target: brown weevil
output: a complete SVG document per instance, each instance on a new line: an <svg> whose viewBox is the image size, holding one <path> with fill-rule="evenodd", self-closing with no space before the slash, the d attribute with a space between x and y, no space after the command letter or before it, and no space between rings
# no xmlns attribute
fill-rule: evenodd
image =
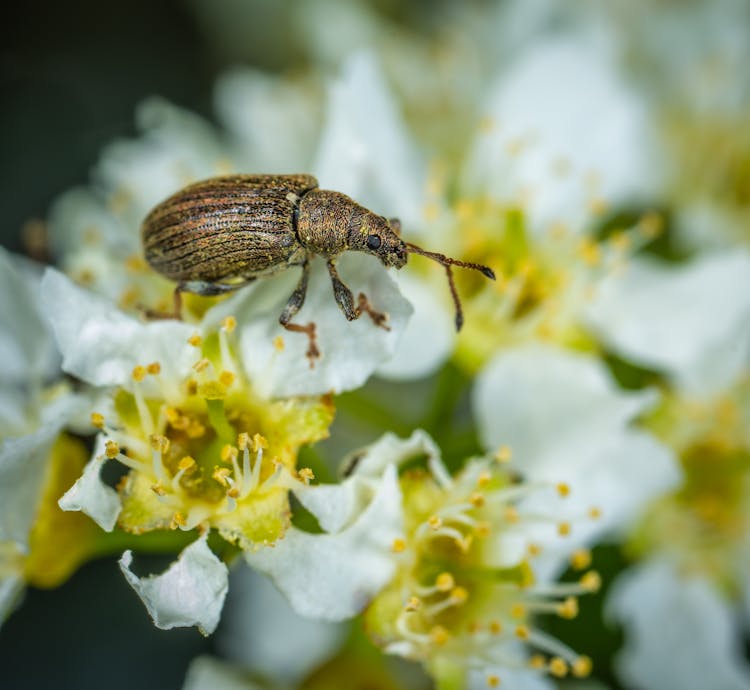
<svg viewBox="0 0 750 690"><path fill-rule="evenodd" d="M477 270L490 279L496 278L487 266L459 261L423 249L400 238L400 222L374 214L342 193L318 189L317 179L310 175L234 175L213 178L187 186L156 206L143 222L142 231L145 259L156 271L177 283L175 291L175 316L179 316L182 292L211 296L233 291L257 278L268 276L294 266L302 267L302 275L278 320L286 330L306 333L309 340L307 355L311 364L318 355L314 323L299 325L291 322L304 303L308 284L311 256L318 254L326 260L336 302L348 320L358 319L365 311L377 326L387 329L387 316L372 307L364 294L360 293L355 301L351 291L339 277L336 267L336 258L345 251L360 251L377 256L386 267L403 268L410 253L423 255L445 266L456 313L455 324L459 331L463 322L462 310L452 273L453 265Z"/></svg>

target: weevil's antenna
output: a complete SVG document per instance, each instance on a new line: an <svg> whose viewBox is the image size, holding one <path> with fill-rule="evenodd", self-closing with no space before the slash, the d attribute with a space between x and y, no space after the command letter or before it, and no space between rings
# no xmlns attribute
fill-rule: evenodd
<svg viewBox="0 0 750 690"><path fill-rule="evenodd" d="M477 270L490 279L495 280L495 274L491 268L480 264L461 261L447 257L445 255L425 250L418 246L407 242L405 244L409 253L419 254L435 261L445 267L451 293L455 306L455 322L456 330L459 332L463 324L463 312L459 296L455 284L452 269L453 266L457 266Z"/></svg>

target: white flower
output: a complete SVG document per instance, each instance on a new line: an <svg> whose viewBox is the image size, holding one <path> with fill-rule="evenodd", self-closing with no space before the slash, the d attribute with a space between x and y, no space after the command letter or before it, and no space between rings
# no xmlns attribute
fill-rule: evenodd
<svg viewBox="0 0 750 690"><path fill-rule="evenodd" d="M193 660L188 669L182 690L263 690L264 686L259 685L243 674L241 670L232 665L209 656L200 656Z"/></svg>
<svg viewBox="0 0 750 690"><path fill-rule="evenodd" d="M541 557L545 572L557 573L563 564L559 549L569 551L570 545L591 543L606 534L620 535L632 525L650 502L676 485L681 476L670 451L648 434L631 427L633 421L657 402L651 392L627 393L620 390L596 358L551 347L535 346L506 351L498 354L478 376L473 403L483 445L491 451L505 446L512 455L511 466L529 481L565 482L570 488L570 496L559 516L571 526L554 541L547 539L549 546ZM530 497L529 504L538 505L536 497Z"/></svg>

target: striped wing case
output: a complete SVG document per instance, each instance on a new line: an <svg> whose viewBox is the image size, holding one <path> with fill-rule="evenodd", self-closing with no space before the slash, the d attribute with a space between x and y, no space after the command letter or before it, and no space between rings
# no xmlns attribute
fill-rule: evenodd
<svg viewBox="0 0 750 690"><path fill-rule="evenodd" d="M317 186L317 180L311 175L234 175L214 178L193 184L176 193L154 208L143 222L142 235L145 258L155 270L174 281L215 281L226 278L267 274L289 263L290 258L300 248L295 235L295 210L299 197Z"/></svg>

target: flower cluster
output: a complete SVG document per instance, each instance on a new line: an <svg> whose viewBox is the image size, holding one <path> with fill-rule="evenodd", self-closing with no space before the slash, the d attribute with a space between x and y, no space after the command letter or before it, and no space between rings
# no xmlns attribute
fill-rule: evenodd
<svg viewBox="0 0 750 690"><path fill-rule="evenodd" d="M741 656L739 608L750 599L750 254L746 245L748 145L741 127L749 99L725 97L722 113L706 113L682 82L659 88L670 68L654 26L673 29L696 73L708 58L684 37L702 11L678 24L668 3L646 24L639 4L585 11L514 2L482 10L456 9L455 22L476 50L446 33L436 75L418 88L407 75L423 73L437 45L423 35L399 34L363 3L316 0L294 17L306 25L306 51L333 71L325 91L315 74L293 80L246 71L228 73L217 85L218 128L159 99L138 108L139 136L106 148L88 186L67 192L54 203L48 225L53 268L0 253L6 284L0 302L0 617L19 609L24 587L57 587L89 559L112 556L158 628L198 627L236 667L203 657L192 665L184 687L254 687L259 675L292 687L351 687L357 672L390 688L423 683L447 690L501 687L544 689L597 673L598 659L573 635L580 608L601 624L605 615L621 623L626 641L608 673L642 688L745 688L750 674ZM141 224L152 208L188 184L224 173L313 173L322 188L346 193L377 215L399 216L404 242L494 270L496 282L456 266L437 267L413 253L393 271L368 252L309 253L301 282L294 261L211 296L201 275L176 288L148 265L141 244ZM177 557L164 572L140 576L139 555L150 551ZM615 548L623 570L609 581L600 574L596 556ZM371 661L381 655L402 657L406 672ZM486 28L497 27L508 48L492 50ZM362 297L353 319L342 282ZM454 333L454 305L461 300L465 328ZM634 55L625 37L636 31L644 50ZM299 333L282 325L292 304ZM727 70L747 49L720 56ZM703 170L705 150L724 152Z"/></svg>

